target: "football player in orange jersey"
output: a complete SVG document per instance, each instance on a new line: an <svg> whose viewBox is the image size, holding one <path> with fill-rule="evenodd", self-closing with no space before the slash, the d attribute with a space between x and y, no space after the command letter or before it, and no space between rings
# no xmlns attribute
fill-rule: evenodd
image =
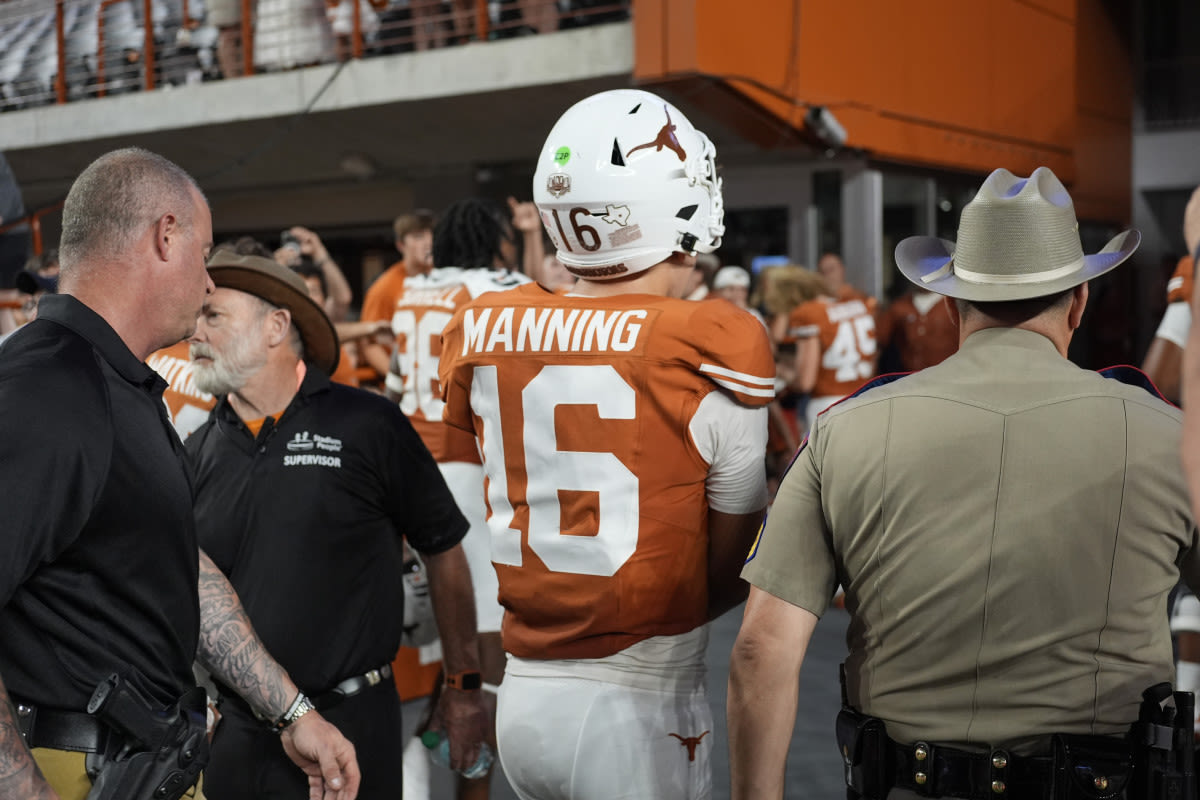
<svg viewBox="0 0 1200 800"><path fill-rule="evenodd" d="M858 388L875 374L877 355L875 335L875 298L857 297L842 299L827 295L803 303L794 309L789 319L788 336L796 342L795 368L792 389L810 395L805 411L807 427L810 431L817 415Z"/></svg>
<svg viewBox="0 0 1200 800"><path fill-rule="evenodd" d="M475 435L484 457L493 557L505 610L502 637L509 659L499 695L497 730L504 771L524 800L703 799L711 795L710 752L722 743L706 699L704 658L709 621L740 603L748 590L737 576L765 508L766 405L774 398L774 363L763 325L731 304L681 301L698 253L714 252L724 231L722 198L713 145L678 109L645 91L617 90L592 96L567 110L545 140L534 179L535 201L562 264L580 279L571 293L561 296L534 284L480 297L455 313L443 336L440 371L447 423Z"/></svg>
<svg viewBox="0 0 1200 800"><path fill-rule="evenodd" d="M483 472L473 435L449 426L442 421L443 404L438 373L442 331L456 309L480 294L503 291L530 281L524 275L510 270L516 260L513 225L496 204L470 197L450 205L435 227L432 254L435 267L430 273L405 276L391 317L396 346L385 385L389 397L395 398L434 457L458 506L471 525L463 544L475 588L477 627L479 632L483 686L490 711L494 711L493 695L504 674L504 655L500 642L501 615L495 571L491 564L491 545L486 519ZM489 776L460 783L459 798L487 798Z"/></svg>

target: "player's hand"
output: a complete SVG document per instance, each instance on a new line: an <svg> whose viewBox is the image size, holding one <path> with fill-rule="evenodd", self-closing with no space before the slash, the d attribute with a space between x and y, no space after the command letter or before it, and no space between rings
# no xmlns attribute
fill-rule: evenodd
<svg viewBox="0 0 1200 800"><path fill-rule="evenodd" d="M322 717L318 712L310 711L282 732L281 739L286 754L308 776L310 800L355 800L361 777L353 746L338 729Z"/></svg>
<svg viewBox="0 0 1200 800"><path fill-rule="evenodd" d="M1183 231L1189 255L1195 255L1197 248L1200 244L1200 186L1192 194L1185 210L1183 226Z"/></svg>
<svg viewBox="0 0 1200 800"><path fill-rule="evenodd" d="M515 229L523 233L536 232L540 231L542 224L536 204L530 201L522 202L510 196L507 200L511 215L512 224Z"/></svg>
<svg viewBox="0 0 1200 800"><path fill-rule="evenodd" d="M481 690L466 691L443 686L442 694L429 724L431 730L440 731L449 738L451 768L457 770L468 769L477 761L482 744L486 741L489 724L488 714L484 706Z"/></svg>

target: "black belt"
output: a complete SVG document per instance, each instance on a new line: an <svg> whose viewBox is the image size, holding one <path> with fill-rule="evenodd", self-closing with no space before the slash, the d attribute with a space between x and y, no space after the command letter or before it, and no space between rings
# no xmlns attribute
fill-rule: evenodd
<svg viewBox="0 0 1200 800"><path fill-rule="evenodd" d="M28 747L90 753L103 752L110 736L115 734L107 725L94 716L81 712L73 712L34 706L12 698L16 707L18 727Z"/></svg>
<svg viewBox="0 0 1200 800"><path fill-rule="evenodd" d="M364 674L345 679L328 691L309 698L318 711L323 711L338 705L348 698L358 694L385 681L391 681L393 674L391 664L385 664L379 668L370 670Z"/></svg>
<svg viewBox="0 0 1200 800"><path fill-rule="evenodd" d="M981 800L1008 797L1036 799L1049 796L1053 783L1053 759L1049 757L1030 757L1014 756L999 748L988 753L971 752L920 742L910 745L902 745L893 741L890 743L895 771L895 786L910 790L922 796L963 798Z"/></svg>
<svg viewBox="0 0 1200 800"><path fill-rule="evenodd" d="M359 694L368 689L385 682L390 682L393 674L391 664L385 664L380 667L346 679L340 682L330 690L308 697L318 711L324 711L335 707L346 700ZM222 704L229 704L261 720L268 722L240 697L222 684L218 684L221 694Z"/></svg>

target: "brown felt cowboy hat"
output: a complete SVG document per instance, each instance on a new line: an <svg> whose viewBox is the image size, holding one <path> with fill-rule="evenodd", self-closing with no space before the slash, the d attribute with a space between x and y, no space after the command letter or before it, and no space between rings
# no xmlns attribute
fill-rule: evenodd
<svg viewBox="0 0 1200 800"><path fill-rule="evenodd" d="M1021 300L1056 294L1104 274L1128 259L1140 244L1140 233L1134 229L1120 233L1094 255L1083 254L1073 204L1063 184L1049 168L1039 166L1029 178L1018 177L1005 169L997 169L987 178L972 201L962 210L956 243L929 236L908 237L898 244L895 254L900 271L917 287L943 295L978 302Z"/></svg>
<svg viewBox="0 0 1200 800"><path fill-rule="evenodd" d="M334 326L323 309L310 298L305 282L297 273L271 259L252 255L240 255L228 249L218 249L209 256L207 267L215 286L238 290L254 295L278 307L287 309L301 336L307 359L328 374L332 374L339 362L340 346Z"/></svg>

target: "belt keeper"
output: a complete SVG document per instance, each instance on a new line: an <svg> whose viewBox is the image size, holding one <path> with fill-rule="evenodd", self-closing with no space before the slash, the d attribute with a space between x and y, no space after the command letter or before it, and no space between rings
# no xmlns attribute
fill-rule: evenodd
<svg viewBox="0 0 1200 800"><path fill-rule="evenodd" d="M912 752L913 766L913 780L916 785L915 792L922 796L935 796L933 778L935 774L933 765L935 753L933 746L926 742L920 741L914 744Z"/></svg>
<svg viewBox="0 0 1200 800"><path fill-rule="evenodd" d="M997 749L991 752L989 764L990 774L990 785L993 795L1002 795L1006 793L1009 781L1009 755L1005 750Z"/></svg>

